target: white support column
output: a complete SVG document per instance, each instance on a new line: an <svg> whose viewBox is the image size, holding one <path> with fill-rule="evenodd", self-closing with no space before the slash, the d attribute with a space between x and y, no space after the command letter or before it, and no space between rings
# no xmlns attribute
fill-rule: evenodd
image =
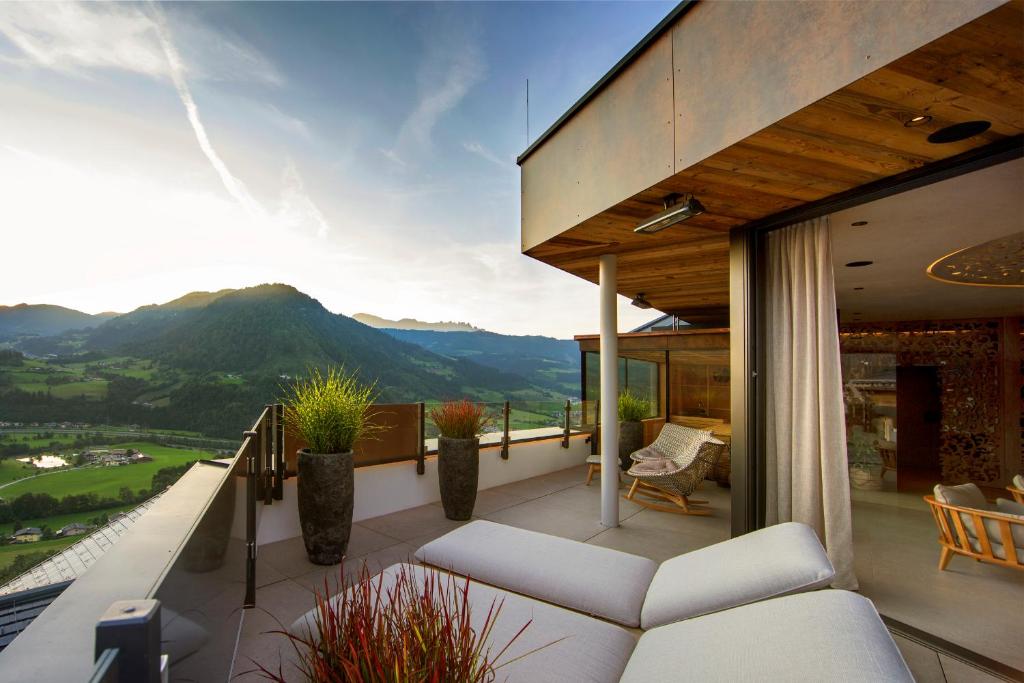
<svg viewBox="0 0 1024 683"><path fill-rule="evenodd" d="M617 291L617 257L613 253L600 256L599 269L600 301L600 390L601 414L601 524L606 527L617 527L619 522L619 472L618 445L619 441L618 396Z"/></svg>

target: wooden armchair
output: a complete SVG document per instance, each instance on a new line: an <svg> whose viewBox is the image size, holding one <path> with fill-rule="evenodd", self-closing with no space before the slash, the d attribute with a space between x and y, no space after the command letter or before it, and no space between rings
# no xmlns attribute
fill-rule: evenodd
<svg viewBox="0 0 1024 683"><path fill-rule="evenodd" d="M1024 504L1024 474L1016 474L1014 477L1010 486L1007 486L1007 490L1011 493L1015 501L1021 504Z"/></svg>
<svg viewBox="0 0 1024 683"><path fill-rule="evenodd" d="M944 571L954 553L989 563L1024 570L1024 517L968 507L959 507L937 501L934 496L927 496L923 499L928 503L939 530L939 542L942 549L938 568Z"/></svg>

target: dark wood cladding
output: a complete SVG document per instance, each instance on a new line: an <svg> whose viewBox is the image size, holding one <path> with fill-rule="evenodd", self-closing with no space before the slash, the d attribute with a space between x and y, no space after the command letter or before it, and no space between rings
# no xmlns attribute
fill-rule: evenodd
<svg viewBox="0 0 1024 683"><path fill-rule="evenodd" d="M728 306L728 258L730 229L932 164L1024 133L1024 4L1016 0L994 10L721 151L527 251L530 256L596 283L599 254L619 253L619 293L631 297L642 291L657 310L703 320ZM660 211L665 195L684 192L696 194L708 211L656 235L636 235L632 230L640 220ZM992 122L989 131L966 140L938 145L926 142L928 134L948 124L980 119ZM934 117L927 125L908 127L903 123L918 112Z"/></svg>
<svg viewBox="0 0 1024 683"><path fill-rule="evenodd" d="M665 351L729 351L729 331L726 327L717 329L679 330L655 332L623 333L618 335L618 348L620 356L663 362ZM599 352L599 335L578 335L574 338L579 344L582 352Z"/></svg>

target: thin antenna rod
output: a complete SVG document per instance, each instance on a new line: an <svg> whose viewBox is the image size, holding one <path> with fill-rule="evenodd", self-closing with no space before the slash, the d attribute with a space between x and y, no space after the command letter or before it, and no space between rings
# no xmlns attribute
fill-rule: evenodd
<svg viewBox="0 0 1024 683"><path fill-rule="evenodd" d="M526 82L526 144L528 147L530 143L529 120L529 80L527 77Z"/></svg>

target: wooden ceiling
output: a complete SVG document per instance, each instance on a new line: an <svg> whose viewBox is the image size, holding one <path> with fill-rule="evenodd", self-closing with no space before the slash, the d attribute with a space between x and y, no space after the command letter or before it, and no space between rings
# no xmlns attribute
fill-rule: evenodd
<svg viewBox="0 0 1024 683"><path fill-rule="evenodd" d="M721 320L728 308L728 233L731 228L1024 133L1024 3L1014 0L757 133L527 251L530 256L596 283L598 279L598 255L618 253L618 293L630 297L642 292L655 308L694 321ZM705 213L654 235L634 234L634 226L661 210L666 194L692 192L706 207ZM971 120L988 120L992 126L986 133L958 142L937 145L927 142L927 135L945 126ZM918 113L933 116L929 124L907 128L903 122Z"/></svg>

